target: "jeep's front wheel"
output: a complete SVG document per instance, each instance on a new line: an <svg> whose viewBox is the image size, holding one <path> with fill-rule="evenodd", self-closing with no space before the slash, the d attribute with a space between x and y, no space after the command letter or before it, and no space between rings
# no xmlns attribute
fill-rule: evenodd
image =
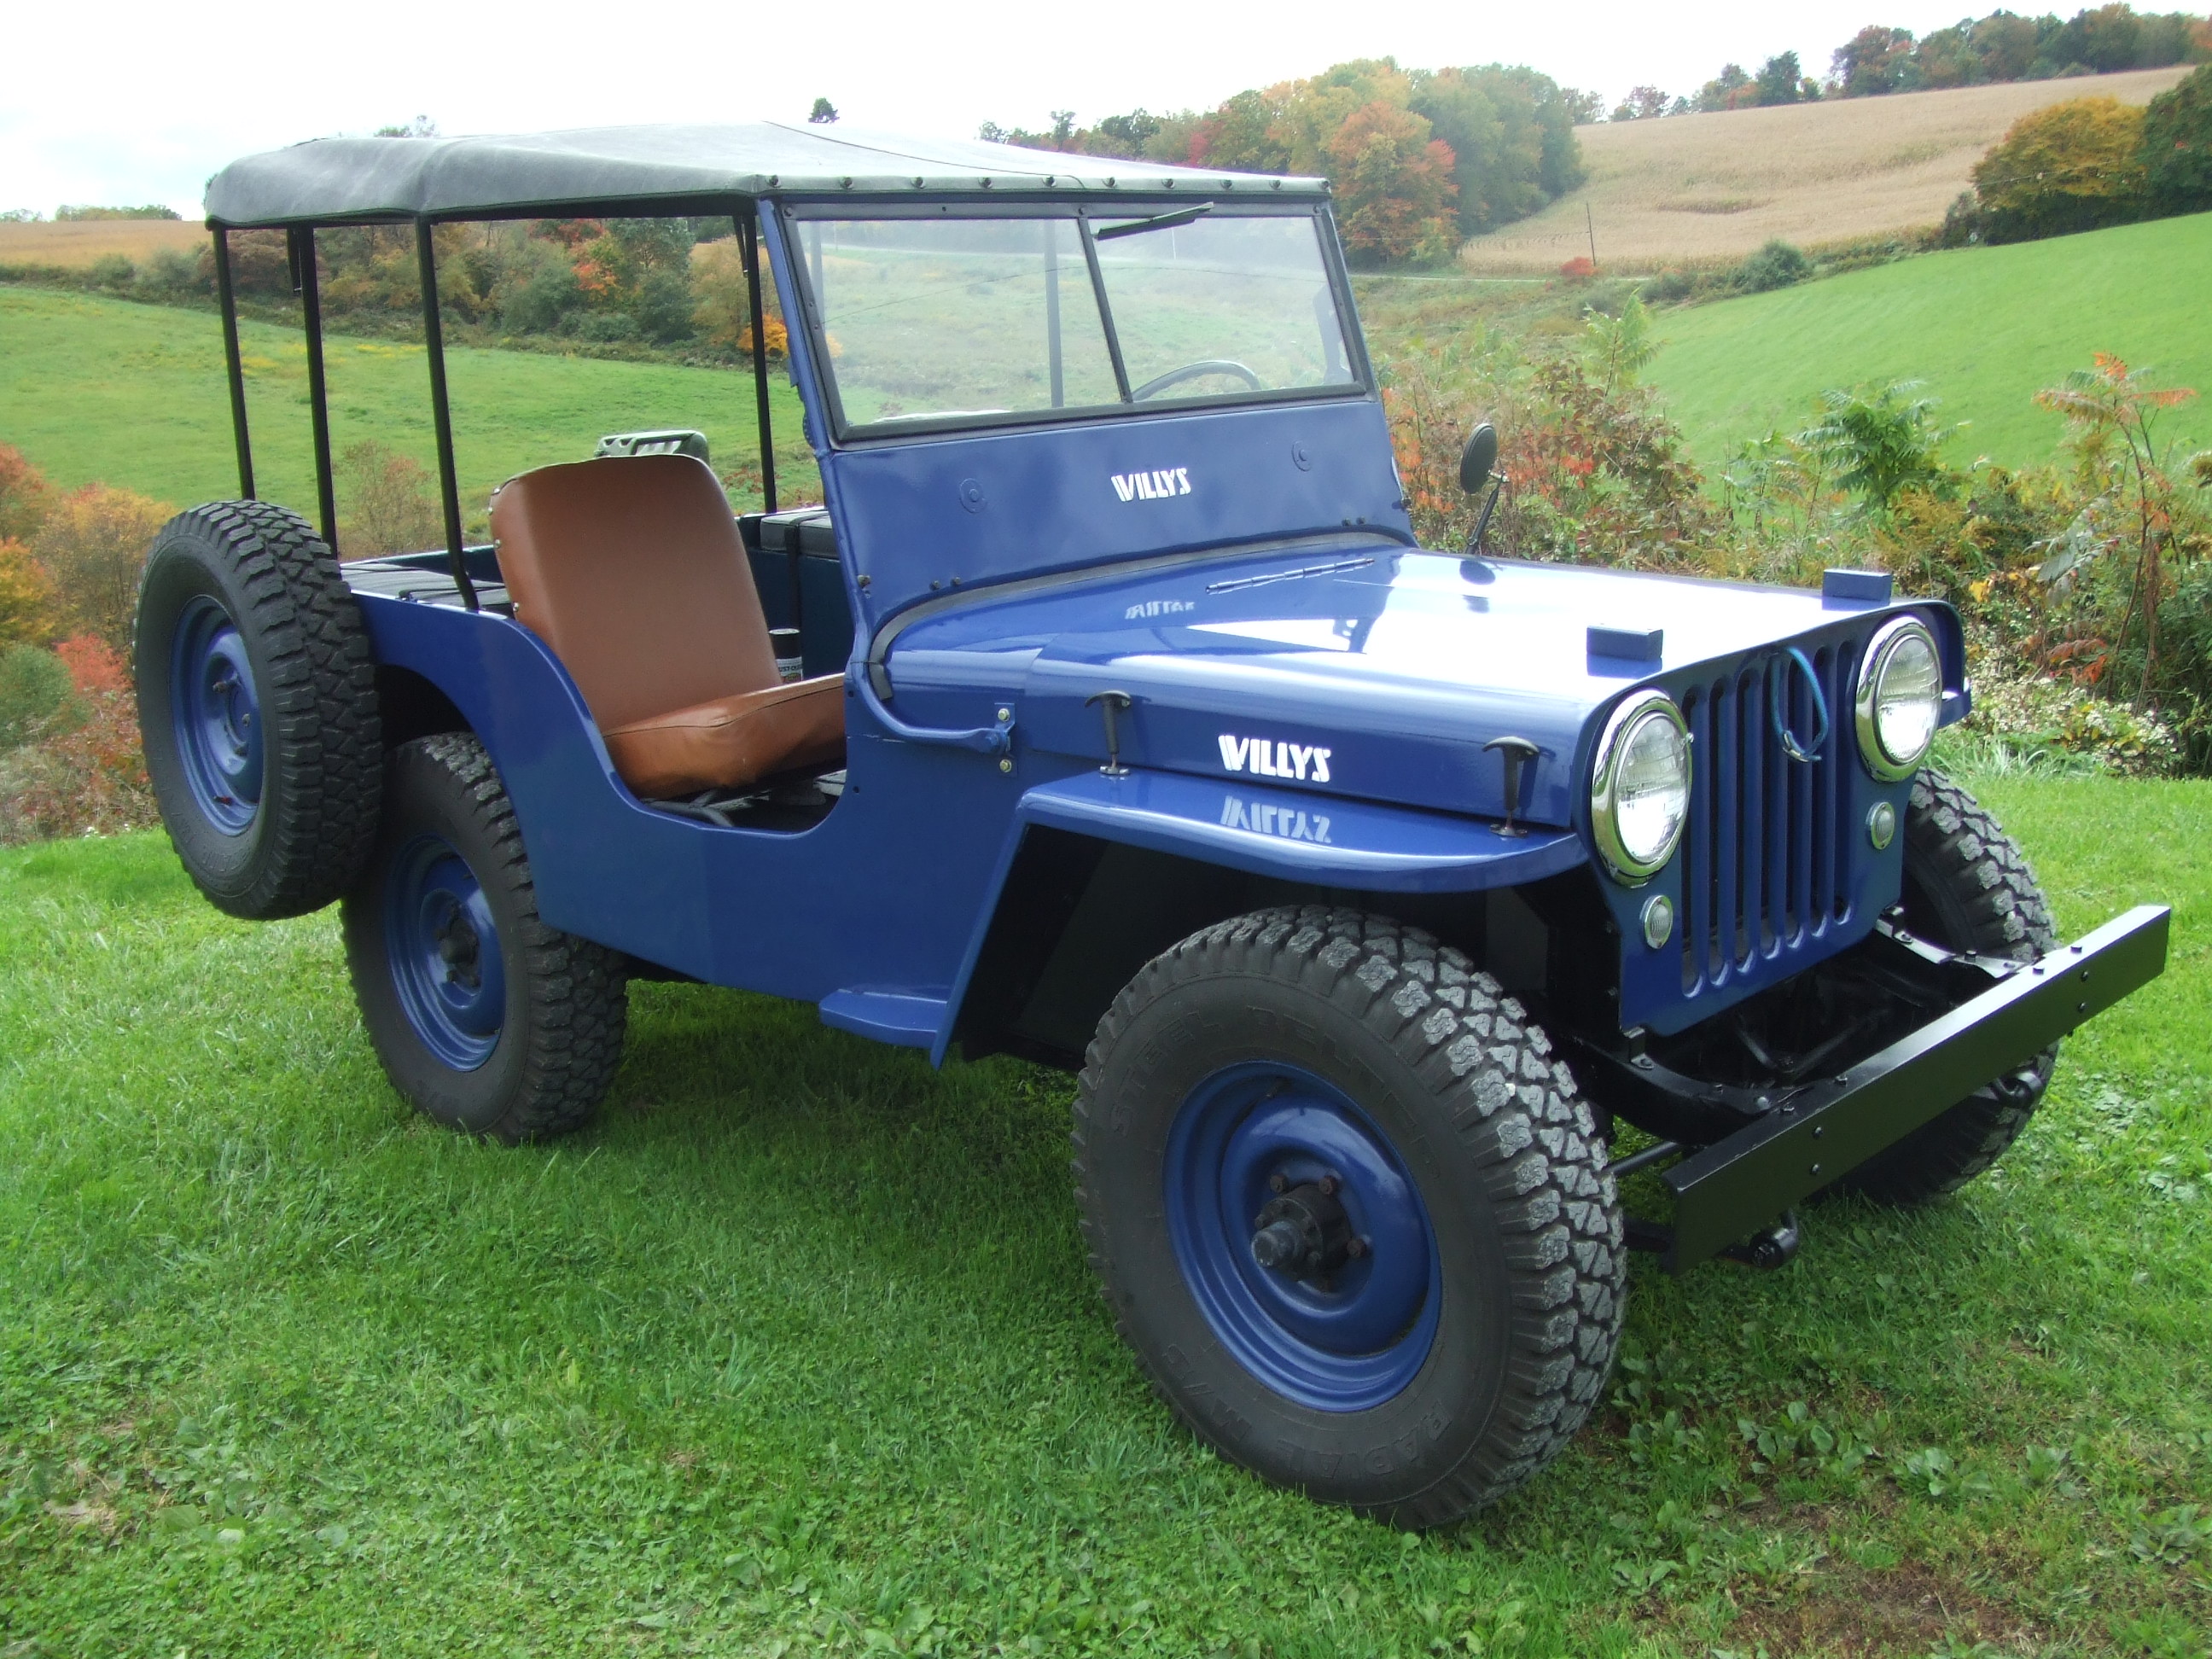
<svg viewBox="0 0 2212 1659"><path fill-rule="evenodd" d="M1514 1489L1557 1456L1598 1398L1619 1338L1626 1277L1622 1220L1592 1115L1540 1030L1467 958L1416 930L1358 912L1310 908L1259 912L1203 930L1155 959L1125 988L1101 1023L1078 1090L1074 1164L1089 1252L1121 1332L1182 1421L1227 1457L1271 1480L1410 1528L1447 1523Z"/></svg>
<svg viewBox="0 0 2212 1659"><path fill-rule="evenodd" d="M560 1134L588 1122L611 1079L622 1052L627 990L617 953L549 927L538 916L533 884L513 808L488 754L473 735L449 734L414 740L394 751L389 763L383 831L363 880L341 907L346 951L358 1006L373 1045L395 1088L427 1116L463 1132L515 1142Z"/></svg>

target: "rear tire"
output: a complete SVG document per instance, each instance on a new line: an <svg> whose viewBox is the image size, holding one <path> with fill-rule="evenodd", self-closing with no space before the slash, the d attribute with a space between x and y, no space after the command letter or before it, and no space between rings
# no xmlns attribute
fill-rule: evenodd
<svg viewBox="0 0 2212 1659"><path fill-rule="evenodd" d="M1939 772L1924 769L1914 781L1905 822L1904 913L1910 929L1947 949L2015 960L2030 960L2058 943L2046 900L2020 848L1970 793ZM1992 1082L1865 1163L1836 1184L1838 1189L1901 1207L1923 1204L1955 1191L1989 1168L2017 1139L2043 1097L2056 1066L2056 1045Z"/></svg>
<svg viewBox="0 0 2212 1659"><path fill-rule="evenodd" d="M1079 1085L1073 1163L1088 1252L1119 1327L1167 1403L1200 1439L1265 1479L1412 1528L1448 1523L1522 1486L1561 1452L1600 1395L1620 1331L1626 1277L1622 1222L1593 1116L1545 1036L1488 975L1422 932L1354 911L1311 908L1259 912L1205 929L1155 959L1125 988L1100 1024ZM1264 1240L1285 1206L1298 1206L1288 1246ZM1336 1240L1331 1254L1281 1255L1299 1237Z"/></svg>
<svg viewBox="0 0 2212 1659"><path fill-rule="evenodd" d="M157 536L141 581L133 658L143 752L162 818L187 874L217 908L245 919L266 920L310 913L338 897L356 879L378 828L382 753L374 665L357 608L331 550L297 514L264 501L232 501L198 507L172 520Z"/></svg>
<svg viewBox="0 0 2212 1659"><path fill-rule="evenodd" d="M364 1026L393 1086L427 1116L462 1132L514 1143L562 1134L590 1121L618 1066L626 1021L626 986L618 954L542 922L516 817L488 754L472 734L426 737L403 745L391 756L385 825L365 879L343 902L343 923L348 962Z"/></svg>

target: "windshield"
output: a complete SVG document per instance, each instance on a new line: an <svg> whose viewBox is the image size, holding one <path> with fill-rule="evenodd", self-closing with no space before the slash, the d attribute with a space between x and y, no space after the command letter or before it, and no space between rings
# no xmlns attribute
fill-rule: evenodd
<svg viewBox="0 0 2212 1659"><path fill-rule="evenodd" d="M866 434L1114 409L1128 405L1231 402L1358 385L1352 368L1315 214L1218 214L1204 208L1090 221L1070 217L799 219L793 248L813 295L844 430Z"/></svg>

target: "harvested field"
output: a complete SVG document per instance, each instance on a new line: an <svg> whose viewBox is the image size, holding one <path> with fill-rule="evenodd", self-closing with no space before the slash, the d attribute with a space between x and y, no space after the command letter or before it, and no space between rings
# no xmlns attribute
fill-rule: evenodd
<svg viewBox="0 0 2212 1659"><path fill-rule="evenodd" d="M0 223L0 267L20 264L82 270L106 256L118 254L137 261L165 248L195 253L208 243L209 233L199 222L156 220L94 220L59 222Z"/></svg>
<svg viewBox="0 0 2212 1659"><path fill-rule="evenodd" d="M2179 67L2110 76L2017 83L1698 115L1577 129L1591 181L1536 216L1466 245L1461 258L1468 270L1486 274L1546 273L1589 249L1591 222L1601 266L1642 272L1677 262L1738 258L1776 236L1806 246L1894 234L1939 222L1950 202L1968 185L1972 166L2020 116L2057 101L2102 94L2142 105L2191 72Z"/></svg>

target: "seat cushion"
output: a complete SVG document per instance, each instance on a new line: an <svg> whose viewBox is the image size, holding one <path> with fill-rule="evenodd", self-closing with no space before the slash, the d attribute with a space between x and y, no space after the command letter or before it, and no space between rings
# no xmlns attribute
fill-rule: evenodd
<svg viewBox="0 0 2212 1659"><path fill-rule="evenodd" d="M635 793L645 799L665 799L717 787L741 787L778 772L836 764L844 750L843 677L827 676L727 696L607 730L603 734L616 769Z"/></svg>

